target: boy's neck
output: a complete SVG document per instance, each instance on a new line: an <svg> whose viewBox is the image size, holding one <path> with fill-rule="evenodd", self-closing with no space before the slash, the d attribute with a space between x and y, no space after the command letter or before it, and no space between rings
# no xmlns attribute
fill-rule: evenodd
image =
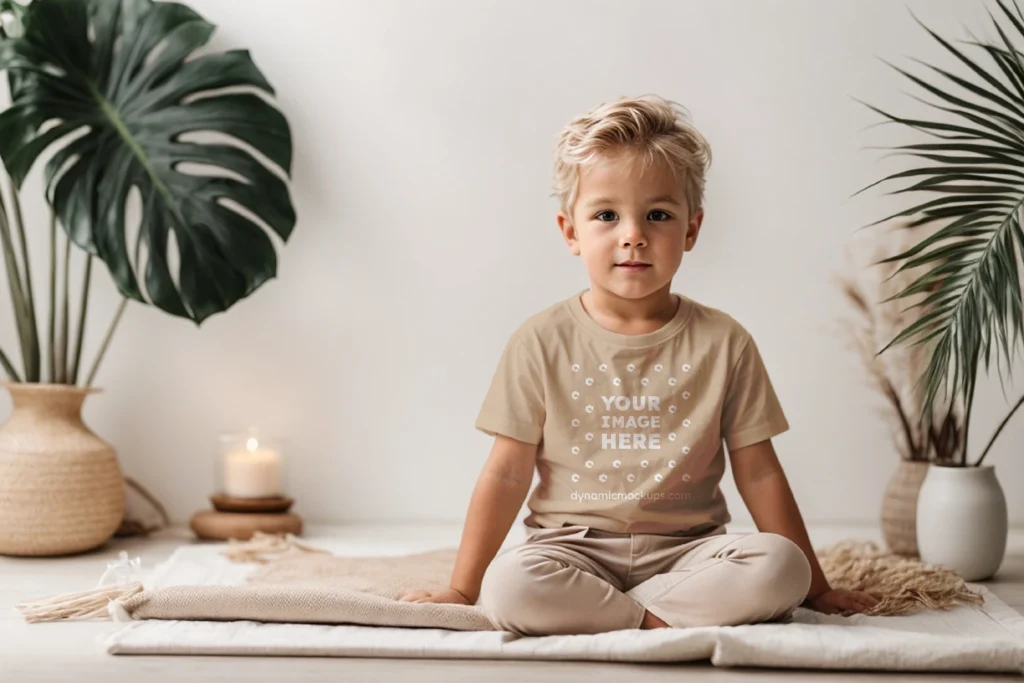
<svg viewBox="0 0 1024 683"><path fill-rule="evenodd" d="M677 313L681 300L672 294L670 283L661 289L645 297L637 299L624 298L600 287L593 286L581 295L581 304L588 315L602 326L611 331L622 334L643 334L655 331L671 321Z"/></svg>

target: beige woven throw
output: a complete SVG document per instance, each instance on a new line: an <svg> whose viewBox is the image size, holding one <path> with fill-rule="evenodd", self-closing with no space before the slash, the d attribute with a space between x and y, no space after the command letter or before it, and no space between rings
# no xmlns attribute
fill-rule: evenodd
<svg viewBox="0 0 1024 683"><path fill-rule="evenodd" d="M125 585L121 595L97 591L61 596L18 606L30 621L97 617L105 605L114 619L121 621L144 619L209 620L250 620L268 622L339 624L438 628L456 630L495 630L493 625L479 606L401 602L397 598L415 588L446 588L455 559L456 548L446 548L412 555L380 557L338 557L300 543L293 535L277 536L259 534L250 542L230 544L223 553L233 560L260 563L243 586L177 586L142 592L138 583ZM880 551L874 543L846 541L817 554L832 587L865 590L881 596L882 600L868 615L898 615L922 609L948 609L959 603L981 604L983 598L969 588L957 573Z"/></svg>

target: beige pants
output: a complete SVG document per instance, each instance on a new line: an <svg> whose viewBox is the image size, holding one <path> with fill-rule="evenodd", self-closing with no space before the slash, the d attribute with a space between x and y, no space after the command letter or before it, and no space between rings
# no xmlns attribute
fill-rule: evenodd
<svg viewBox="0 0 1024 683"><path fill-rule="evenodd" d="M787 538L773 533L722 534L691 538L653 534L612 533L579 525L548 529L528 528L526 542L497 554L485 573L478 602L498 628L523 635L585 634L640 627L646 609L675 628L716 625L737 625L784 618L805 599L811 580L810 565L802 550Z"/></svg>

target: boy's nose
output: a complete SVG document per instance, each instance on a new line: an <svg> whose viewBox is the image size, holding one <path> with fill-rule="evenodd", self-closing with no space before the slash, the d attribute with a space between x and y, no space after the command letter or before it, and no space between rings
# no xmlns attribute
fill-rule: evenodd
<svg viewBox="0 0 1024 683"><path fill-rule="evenodd" d="M637 247L646 246L646 241L642 233L638 230L627 230L620 239L620 247Z"/></svg>

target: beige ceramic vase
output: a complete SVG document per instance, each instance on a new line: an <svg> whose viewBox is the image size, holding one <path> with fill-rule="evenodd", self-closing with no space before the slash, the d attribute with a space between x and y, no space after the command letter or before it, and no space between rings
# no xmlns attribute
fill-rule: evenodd
<svg viewBox="0 0 1024 683"><path fill-rule="evenodd" d="M919 557L916 528L918 501L921 488L929 467L929 462L901 460L897 469L890 479L883 496L881 522L883 537L889 551L896 554L912 557Z"/></svg>
<svg viewBox="0 0 1024 683"><path fill-rule="evenodd" d="M125 510L123 476L112 447L93 433L82 421L81 410L85 397L96 390L53 384L5 384L13 399L13 411L8 421L0 426L0 554L32 556L69 554L88 550L104 544L120 526Z"/></svg>

